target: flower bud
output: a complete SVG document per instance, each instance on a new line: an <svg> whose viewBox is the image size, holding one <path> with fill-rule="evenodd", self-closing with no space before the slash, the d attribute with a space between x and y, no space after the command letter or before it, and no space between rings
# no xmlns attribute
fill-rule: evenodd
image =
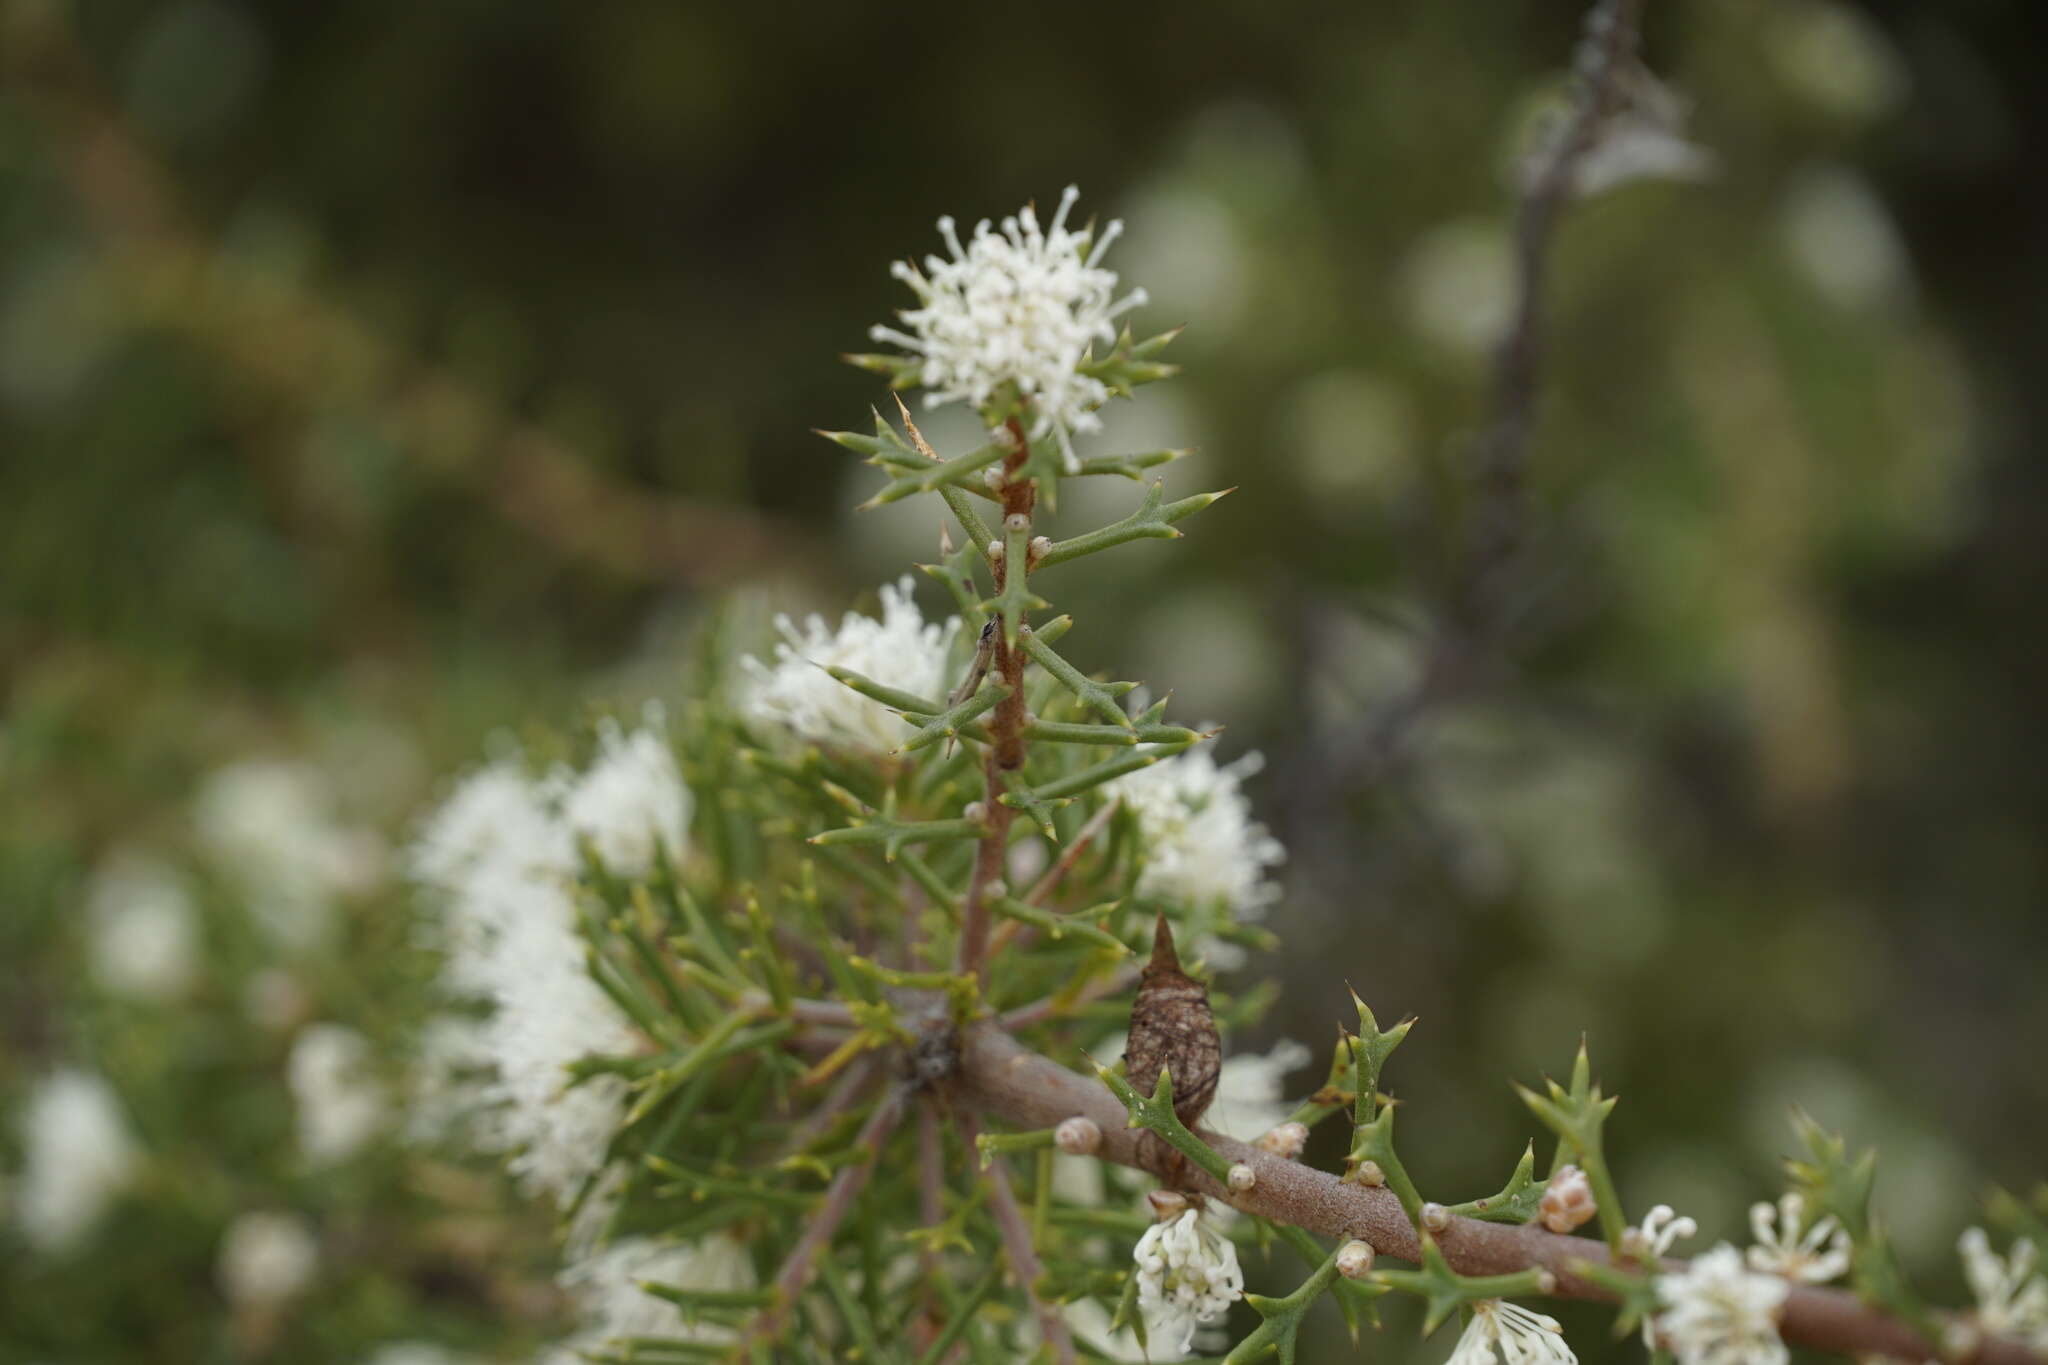
<svg viewBox="0 0 2048 1365"><path fill-rule="evenodd" d="M1006 553L1004 544L1001 540L992 540L987 547L987 556L992 561L1001 561Z"/></svg>
<svg viewBox="0 0 2048 1365"><path fill-rule="evenodd" d="M1368 1159L1359 1163L1354 1173L1358 1183L1375 1188L1385 1185L1385 1176L1383 1170L1375 1160Z"/></svg>
<svg viewBox="0 0 2048 1365"><path fill-rule="evenodd" d="M1079 1156L1093 1155L1099 1148L1102 1140L1102 1131L1095 1121L1084 1116L1075 1116L1064 1120L1055 1127L1054 1134L1055 1145L1063 1153Z"/></svg>
<svg viewBox="0 0 2048 1365"><path fill-rule="evenodd" d="M1580 1168L1569 1164L1559 1168L1552 1177L1539 1203L1539 1219L1544 1227L1554 1233L1568 1233L1590 1221L1597 1214L1597 1204L1588 1178Z"/></svg>
<svg viewBox="0 0 2048 1365"><path fill-rule="evenodd" d="M1011 532L1018 532L1028 529L1030 522L1029 518L1023 513L1012 513L1005 517L1005 530Z"/></svg>
<svg viewBox="0 0 2048 1365"><path fill-rule="evenodd" d="M1147 1198L1157 1220L1161 1222L1171 1222L1185 1212L1189 1206L1186 1196L1174 1191L1166 1190L1155 1190L1148 1193Z"/></svg>
<svg viewBox="0 0 2048 1365"><path fill-rule="evenodd" d="M1282 1123L1269 1130L1258 1139L1256 1145L1261 1149L1288 1160L1298 1159L1305 1146L1308 1136L1308 1128L1303 1124L1291 1121Z"/></svg>
<svg viewBox="0 0 2048 1365"><path fill-rule="evenodd" d="M1242 1193L1251 1189L1256 1185L1257 1177L1254 1168L1245 1163L1235 1163L1228 1169L1226 1183L1233 1192Z"/></svg>
<svg viewBox="0 0 2048 1365"><path fill-rule="evenodd" d="M1004 471L1000 465L991 466L984 470L983 479L986 487L992 491L1000 491L1005 485Z"/></svg>
<svg viewBox="0 0 2048 1365"><path fill-rule="evenodd" d="M1557 1286L1557 1276L1547 1268L1539 1267L1536 1272L1535 1282L1537 1291L1542 1294L1547 1295L1555 1293Z"/></svg>
<svg viewBox="0 0 2048 1365"><path fill-rule="evenodd" d="M1354 1280L1362 1279L1371 1272L1375 1258L1374 1250L1369 1244L1361 1240L1354 1239L1345 1243L1339 1250L1336 1257L1337 1271L1347 1279Z"/></svg>
<svg viewBox="0 0 2048 1365"><path fill-rule="evenodd" d="M1446 1208L1439 1203L1427 1202L1422 1205L1421 1216L1425 1228L1432 1232L1441 1232L1449 1226L1451 1216Z"/></svg>
<svg viewBox="0 0 2048 1365"><path fill-rule="evenodd" d="M964 818L978 823L984 821L987 815L987 809L984 802L978 800L967 803L962 812Z"/></svg>
<svg viewBox="0 0 2048 1365"><path fill-rule="evenodd" d="M1045 556L1053 546L1049 537L1041 535L1032 538L1029 544L1029 558L1034 564Z"/></svg>

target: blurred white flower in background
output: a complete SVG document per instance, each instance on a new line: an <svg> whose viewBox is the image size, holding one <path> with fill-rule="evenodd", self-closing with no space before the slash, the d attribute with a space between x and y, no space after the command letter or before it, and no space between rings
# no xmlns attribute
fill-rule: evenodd
<svg viewBox="0 0 2048 1365"><path fill-rule="evenodd" d="M1882 201L1863 179L1844 166L1825 166L1804 171L1789 185L1783 206L1780 229L1784 246L1793 261L1829 301L1847 311L1868 311L1906 297L1911 291L1911 269L1906 248Z"/></svg>
<svg viewBox="0 0 2048 1365"><path fill-rule="evenodd" d="M1123 225L1114 219L1097 234L1090 226L1071 230L1066 223L1079 192L1069 185L1050 223L1042 228L1031 205L1002 221L999 230L983 219L963 245L949 216L937 220L951 258L927 255L922 268L899 260L890 272L917 293L920 307L898 313L907 331L879 325L870 330L870 339L896 344L923 357L919 383L929 390L927 406L963 400L979 408L1006 385L1032 401L1031 439L1054 436L1073 465L1070 434L1101 429L1094 409L1110 397L1104 383L1076 371L1092 345L1115 342L1118 317L1147 300L1142 288L1116 299L1117 275L1098 264Z"/></svg>
<svg viewBox="0 0 2048 1365"><path fill-rule="evenodd" d="M189 987L198 970L198 913L181 879L170 866L150 856L124 851L109 856L94 873L87 899L92 967L96 979L108 992L141 1000L161 1001L178 997Z"/></svg>
<svg viewBox="0 0 2048 1365"><path fill-rule="evenodd" d="M1445 223L1426 233L1409 251L1400 268L1395 287L1408 324L1425 339L1447 351L1473 356L1485 353L1497 342L1509 322L1514 302L1514 273L1504 227L1490 220L1467 219Z"/></svg>
<svg viewBox="0 0 2048 1365"><path fill-rule="evenodd" d="M1991 1250L1988 1237L1982 1228L1972 1227L1963 1233L1957 1245L1967 1280L1977 1303L1974 1319L1984 1331L2017 1337L2037 1350L2048 1350L2048 1280L2040 1273L2038 1253L2031 1239L2019 1238L2012 1243L2007 1257L2001 1258Z"/></svg>
<svg viewBox="0 0 2048 1365"><path fill-rule="evenodd" d="M1657 1338L1683 1365L1785 1365L1789 1355L1778 1334L1777 1317L1789 1292L1789 1283L1778 1276L1754 1274L1744 1268L1741 1252L1724 1243L1692 1260L1685 1269L1658 1277L1654 1289L1663 1308L1653 1320Z"/></svg>
<svg viewBox="0 0 2048 1365"><path fill-rule="evenodd" d="M319 1246L305 1219L293 1214L259 1209L238 1215L225 1232L219 1249L216 1273L222 1292L233 1305L244 1308L270 1307L294 1297L310 1285L319 1264Z"/></svg>
<svg viewBox="0 0 2048 1365"><path fill-rule="evenodd" d="M1281 402L1281 425L1304 489L1315 496L1315 509L1339 518L1353 514L1360 501L1383 499L1417 475L1421 425L1413 400L1405 390L1383 375L1360 369L1329 370L1300 381Z"/></svg>
<svg viewBox="0 0 2048 1365"><path fill-rule="evenodd" d="M364 1365L465 1365L472 1357L460 1355L434 1343L411 1341L402 1341L382 1345L364 1359Z"/></svg>
<svg viewBox="0 0 2048 1365"><path fill-rule="evenodd" d="M1216 965L1228 967L1243 956L1231 945L1208 941L1218 920L1257 920L1280 892L1265 874L1285 859L1284 849L1253 816L1241 782L1263 766L1259 754L1249 754L1228 766L1219 766L1207 749L1197 747L1107 783L1105 792L1120 799L1136 820L1145 854L1138 886L1139 895L1176 901L1188 907L1193 946Z"/></svg>
<svg viewBox="0 0 2048 1365"><path fill-rule="evenodd" d="M1823 111L1857 121L1875 119L1900 107L1910 91L1906 65L1878 24L1854 6L1833 0L1780 0L1757 14L1756 47L1785 86Z"/></svg>
<svg viewBox="0 0 2048 1365"><path fill-rule="evenodd" d="M755 1289L759 1280L744 1246L726 1235L713 1234L693 1242L673 1243L636 1238L620 1241L566 1268L558 1278L570 1295L583 1322L581 1330L546 1354L545 1365L582 1365L587 1353L621 1337L669 1336L704 1344L731 1341L732 1333L723 1326L687 1323L679 1306L644 1291L643 1283L714 1292L740 1292Z"/></svg>
<svg viewBox="0 0 2048 1365"><path fill-rule="evenodd" d="M1221 1064L1216 1090L1205 1121L1213 1129L1249 1143L1289 1118L1297 1106L1288 1099L1287 1076L1310 1062L1312 1054L1304 1044L1283 1038L1267 1054L1243 1053L1228 1055Z"/></svg>
<svg viewBox="0 0 2048 1365"><path fill-rule="evenodd" d="M287 1065L287 1079L297 1107L297 1132L301 1151L312 1164L323 1165L347 1159L380 1130L389 1114L385 1090L372 1074L370 1044L361 1034L338 1024L318 1023L306 1027L295 1040Z"/></svg>
<svg viewBox="0 0 2048 1365"><path fill-rule="evenodd" d="M1807 1223L1805 1198L1796 1191L1785 1193L1775 1206L1765 1201L1752 1204L1750 1216L1755 1244L1745 1252L1751 1270L1778 1275L1803 1283L1822 1284L1841 1276L1851 1267L1851 1241L1832 1214Z"/></svg>
<svg viewBox="0 0 2048 1365"><path fill-rule="evenodd" d="M682 783L672 750L664 737L658 711L651 713L644 727L627 736L615 722L606 721L599 729L600 753L563 801L563 815L573 835L590 841L609 870L623 877L643 877L653 870L658 851L664 851L671 862L679 862L684 850L691 807L689 790Z"/></svg>
<svg viewBox="0 0 2048 1365"><path fill-rule="evenodd" d="M68 1067L45 1077L28 1096L21 1111L22 1168L15 1193L16 1214L22 1233L32 1248L45 1255L61 1255L79 1244L134 1173L140 1158L118 1098L103 1077Z"/></svg>
<svg viewBox="0 0 2048 1365"><path fill-rule="evenodd" d="M947 675L948 653L961 624L957 617L927 625L914 599L911 577L880 587L881 620L848 611L835 633L815 614L807 618L801 634L786 615L775 618L784 642L776 645L773 668L749 655L740 661L749 682L744 702L749 718L785 728L805 740L878 752L892 752L912 730L897 714L835 680L821 665L842 667L894 688L942 702L955 683Z"/></svg>
<svg viewBox="0 0 2048 1365"><path fill-rule="evenodd" d="M373 889L385 874L385 848L375 831L342 823L323 775L311 765L261 758L232 764L211 774L195 799L194 818L200 840L222 870L246 894L254 921L281 947L299 952L318 946L330 937L335 900Z"/></svg>

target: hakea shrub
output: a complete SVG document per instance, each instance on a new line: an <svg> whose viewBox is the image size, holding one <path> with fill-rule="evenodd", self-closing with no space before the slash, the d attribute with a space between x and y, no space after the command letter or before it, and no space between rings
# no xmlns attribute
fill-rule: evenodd
<svg viewBox="0 0 2048 1365"><path fill-rule="evenodd" d="M1179 451L1088 455L1073 439L1102 429L1104 405L1172 372L1158 357L1172 333L1141 340L1114 322L1136 301L1103 262L1116 226L1076 225L1071 190L1048 226L1029 209L961 239L941 221L949 255L897 270L917 300L883 336L904 353L853 358L903 388L975 405L987 439L965 453L934 452L906 408L831 438L881 471L875 504L920 495L943 503L951 525L925 575L949 612L928 619L907 579L880 589L880 615L780 623L774 641L708 631L677 696L630 724L601 724L580 763L505 755L462 781L421 831L410 864L438 908L447 1014L428 1032L413 1134L502 1153L530 1191L559 1205L566 1234L564 1287L580 1314L561 1359L976 1362L1291 1357L1303 1314L1326 1298L1358 1331L1389 1292L1420 1297L1428 1330L1463 1316L1454 1362L1570 1362L1558 1321L1515 1300L1561 1294L1617 1300L1623 1325L1687 1365L1783 1361L1790 1338L1849 1352L2018 1360L2048 1349L2048 1295L2027 1242L2000 1259L1979 1232L1965 1243L1978 1309L1937 1315L1908 1289L1868 1208L1872 1166L1810 1125L1785 1198L1758 1206L1756 1246L1664 1260L1692 1223L1662 1205L1632 1223L1605 1156L1611 1109L1582 1051L1568 1081L1522 1092L1555 1148L1542 1175L1532 1141L1500 1192L1456 1203L1426 1200L1402 1161L1380 1072L1407 1032L1350 1003L1330 1067L1296 1104L1281 1093L1306 1048L1239 1057L1228 1046L1265 996L1216 975L1272 942L1261 927L1282 850L1250 814L1246 762L1218 764L1212 736L1078 661L1111 655L1119 632L1055 612L1060 584L1132 540L1173 537L1220 493L1168 496L1160 471ZM1104 527L1059 522L1059 486L1082 477L1132 480L1132 511ZM1352 1130L1341 1172L1303 1164L1312 1129L1335 1121ZM1279 1276L1297 1259L1308 1274L1283 1298L1245 1294L1246 1277Z"/></svg>

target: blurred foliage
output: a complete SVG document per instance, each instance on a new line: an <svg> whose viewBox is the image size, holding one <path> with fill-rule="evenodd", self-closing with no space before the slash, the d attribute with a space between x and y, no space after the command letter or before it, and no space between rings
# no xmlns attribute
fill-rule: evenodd
<svg viewBox="0 0 2048 1365"><path fill-rule="evenodd" d="M215 1181L136 1218L104 1280L56 1282L98 1304L176 1246L194 1335L160 1342L152 1359L205 1359L209 1220L262 1195L383 1224L426 1220L398 1171L316 1189L264 1163L281 1048L196 996L190 1018L137 1020L78 988L86 877L118 846L189 858L191 797L205 773L251 754L290 754L330 768L357 818L398 840L439 774L480 753L484 735L592 694L623 701L667 688L684 626L727 587L829 608L931 549L937 524L900 506L851 517L861 471L805 428L855 426L877 386L831 361L901 300L886 261L935 247L934 216L995 214L1075 180L1131 226L1116 264L1153 293L1144 323L1186 322L1178 390L1114 415L1105 450L1197 445L1174 490L1242 484L1172 560L1139 546L1117 580L1074 584L1076 662L1180 680L1178 713L1229 721L1226 750L1266 749L1268 814L1295 852L1281 1032L1325 1037L1348 979L1387 1011L1429 1016L1400 1077L1427 1183L1480 1188L1511 1155L1471 1140L1520 1119L1505 1079L1562 1066L1582 1028L1601 1044L1624 1190L1731 1234L1790 1146L1790 1102L1856 1137L1887 1129L1890 1213L1908 1265L1952 1286L1947 1250L1985 1182L2030 1180L2048 1088L2029 1041L2044 1037L2043 534L2042 209L2027 159L2041 132L2024 6L1698 0L1652 5L1647 57L1687 98L1720 171L1709 183L1628 185L1576 208L1561 237L1537 455L1532 630L1498 685L1427 720L1401 773L1366 792L1308 803L1324 738L1411 676L1452 550L1506 282L1504 168L1570 50L1578 4L1099 8L1084 29L972 8L493 4L268 6L212 0L6 0L0 34L0 1098L62 1061L94 1062ZM356 905L331 1009L393 1047L405 979L382 975L400 900L387 890ZM294 1353L345 1360L399 1312L334 1291L364 1336L294 1338ZM1 1338L49 1304L10 1267ZM251 1107L194 1119L186 1097L219 1094ZM964 425L935 413L926 431L957 450Z"/></svg>

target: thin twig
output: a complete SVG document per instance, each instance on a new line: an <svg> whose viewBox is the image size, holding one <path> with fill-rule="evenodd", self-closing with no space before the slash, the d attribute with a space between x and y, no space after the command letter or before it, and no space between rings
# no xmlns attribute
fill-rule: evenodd
<svg viewBox="0 0 2048 1365"><path fill-rule="evenodd" d="M1063 850L1059 859L1039 880L1024 898L1026 903L1035 906L1040 905L1059 885L1091 843L1100 833L1121 806L1121 797L1111 799L1092 815Z"/></svg>
<svg viewBox="0 0 2048 1365"><path fill-rule="evenodd" d="M883 1096L857 1135L855 1146L866 1154L855 1164L842 1168L827 1187L824 1198L773 1280L774 1301L755 1321L748 1335L755 1341L772 1341L779 1335L786 1317L809 1280L816 1257L829 1245L838 1227L851 1210L872 1173L884 1145L901 1120L910 1090L904 1085L895 1085Z"/></svg>
<svg viewBox="0 0 2048 1365"><path fill-rule="evenodd" d="M1137 963L1127 963L1085 985L1070 996L1055 994L1005 1012L999 1019L1000 1026L1009 1031L1017 1031L1068 1013L1105 996L1121 993L1136 983L1142 969Z"/></svg>
<svg viewBox="0 0 2048 1365"><path fill-rule="evenodd" d="M1158 1174L1173 1154L1163 1143L1142 1141L1147 1131L1128 1128L1125 1108L1100 1084L1024 1048L996 1026L984 1024L964 1033L953 1093L954 1101L1021 1129L1046 1128L1077 1114L1094 1120L1101 1131L1100 1158ZM1196 1170L1181 1173L1200 1192L1242 1210L1328 1238L1363 1238L1380 1253L1414 1261L1419 1251L1415 1230L1392 1191L1343 1182L1338 1176L1214 1133L1200 1134L1226 1161L1251 1165L1256 1183L1243 1193L1226 1190ZM1595 1239L1555 1235L1538 1228L1455 1218L1435 1239L1454 1270L1470 1275L1505 1274L1542 1266L1556 1275L1558 1296L1591 1299L1612 1297L1578 1274L1578 1266L1607 1264L1607 1248ZM1901 1321L1865 1304L1848 1291L1791 1285L1780 1324L1787 1342L1850 1355L1882 1355L1915 1362L1943 1358L1942 1350ZM2048 1353L2037 1353L2011 1338L1987 1337L1969 1365L2048 1365Z"/></svg>
<svg viewBox="0 0 2048 1365"><path fill-rule="evenodd" d="M882 1064L882 1059L873 1053L851 1064L835 1082L824 1098L793 1129L778 1155L782 1158L802 1152L825 1131L827 1127L870 1089Z"/></svg>
<svg viewBox="0 0 2048 1365"><path fill-rule="evenodd" d="M991 1160L981 1174L989 1185L989 1208L1004 1243L1006 1258L1039 1323L1043 1337L1053 1347L1056 1365L1072 1365L1076 1358L1072 1335L1057 1308L1042 1301L1035 1287L1043 1268L1034 1247L1030 1228L1010 1186L1002 1159ZM975 1140L979 1127L971 1114L957 1111L954 1117L970 1160L977 1151Z"/></svg>
<svg viewBox="0 0 2048 1365"><path fill-rule="evenodd" d="M1311 785L1317 793L1338 784L1359 785L1375 779L1393 762L1425 713L1464 693L1489 672L1488 659L1504 621L1513 615L1508 600L1522 578L1519 562L1527 537L1529 453L1542 374L1545 287L1556 224L1577 183L1579 166L1616 104L1619 82L1637 54L1642 0L1600 0L1589 13L1575 61L1572 106L1562 128L1522 185L1514 226L1515 304L1510 323L1493 353L1493 419L1478 445L1477 498L1444 614L1414 683L1332 740L1315 741L1320 754L1307 765L1329 777ZM1305 809L1327 808L1329 802L1304 796Z"/></svg>

